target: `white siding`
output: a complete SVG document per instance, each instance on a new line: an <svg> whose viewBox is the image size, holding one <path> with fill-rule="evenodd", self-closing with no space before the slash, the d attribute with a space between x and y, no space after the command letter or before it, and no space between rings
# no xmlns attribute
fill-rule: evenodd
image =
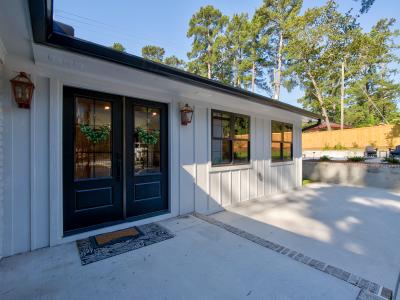
<svg viewBox="0 0 400 300"><path fill-rule="evenodd" d="M270 164L270 130L271 118L251 115L251 163L247 166L212 167L210 162L211 158L210 144L211 140L211 109L216 108L223 111L223 107L203 106L196 106L192 124L181 128L180 145L184 145L185 153L180 152L181 158L180 173L180 199L181 213L186 213L194 211L205 213L210 213L218 211L229 205L269 195L269 194L286 192L301 185L301 172L298 171L299 159L301 160L301 150L298 143L301 131L298 119L294 121L294 162L278 164ZM185 134L192 131L193 135ZM194 160L191 154L194 150ZM227 107L226 111L233 111ZM194 183L194 192L191 190Z"/></svg>
<svg viewBox="0 0 400 300"><path fill-rule="evenodd" d="M170 175L169 180L170 204L170 214L149 219L155 221L160 219L193 212L210 213L218 211L227 206L276 193L284 192L301 185L301 116L289 114L273 108L253 107L246 102L237 107L211 103L210 99L200 100L189 99L178 95L165 95L151 88L146 92L143 86L139 88L132 82L132 86L126 85L105 84L105 79L98 82L96 78L65 75L40 75L31 64L28 69L36 86L31 110L18 109L11 96L8 80L16 74L10 70L24 69L24 65L5 69L0 78L2 86L0 97L0 221L0 256L10 255L64 242L89 235L93 232L66 238L62 238L62 138L61 134L62 122L62 84L115 93L119 89L121 95L125 95L169 103L169 150ZM212 167L211 162L211 109L224 110L249 115L251 119L251 162L246 166ZM287 164L270 164L270 130L271 116L276 116L278 121L292 122L295 128L294 141L294 162ZM187 126L180 126L179 106L187 102L194 108L193 123ZM119 226L132 226L138 222ZM110 90L103 90L106 85ZM140 223L149 222L141 219Z"/></svg>

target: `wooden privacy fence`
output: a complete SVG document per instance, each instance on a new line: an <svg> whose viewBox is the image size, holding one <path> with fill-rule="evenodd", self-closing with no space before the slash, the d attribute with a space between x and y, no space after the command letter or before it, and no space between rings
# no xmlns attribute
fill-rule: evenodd
<svg viewBox="0 0 400 300"><path fill-rule="evenodd" d="M303 133L302 138L302 146L304 150L319 149L334 149L341 150L344 148L362 149L369 145L382 149L393 148L397 145L400 145L400 125L380 125L380 126L357 128L331 131L330 132L326 131Z"/></svg>

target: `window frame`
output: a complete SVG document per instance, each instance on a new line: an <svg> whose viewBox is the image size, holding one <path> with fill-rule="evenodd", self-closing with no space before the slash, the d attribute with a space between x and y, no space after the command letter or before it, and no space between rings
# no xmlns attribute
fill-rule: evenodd
<svg viewBox="0 0 400 300"><path fill-rule="evenodd" d="M270 134L271 141L270 148L271 152L270 156L271 162L272 163L293 162L294 158L293 152L294 136L294 124L275 120L271 120L270 127L271 125L271 136ZM281 137L280 141L274 141L273 138L273 123L279 123L281 127L281 132L280 130ZM279 143L280 145L280 158L278 159L274 159L272 153L272 147L273 143ZM290 142L285 141L284 136L284 127L286 126L290 126L292 135L290 136L292 137ZM285 143L286 144L290 144L290 159L285 159L283 153Z"/></svg>
<svg viewBox="0 0 400 300"><path fill-rule="evenodd" d="M210 142L211 154L211 167L235 166L241 166L250 164L251 158L251 117L248 115L224 111L215 109L211 109L211 132L210 136L211 144ZM214 140L222 141L227 140L230 142L230 158L231 156L230 162L216 163L213 162L213 156L212 145ZM214 137L214 113L218 113L225 114L230 116L230 132L229 137ZM248 139L242 139L234 138L235 126L235 117L243 117L248 119ZM234 141L244 141L248 143L248 159L245 161L239 162L241 161L235 161L234 156L234 152L233 145Z"/></svg>

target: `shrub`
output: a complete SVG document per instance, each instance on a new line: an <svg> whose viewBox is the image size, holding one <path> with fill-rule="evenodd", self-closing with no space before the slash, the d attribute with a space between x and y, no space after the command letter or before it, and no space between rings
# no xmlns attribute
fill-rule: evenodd
<svg viewBox="0 0 400 300"><path fill-rule="evenodd" d="M335 150L344 150L347 148L345 147L339 143L337 144L332 148Z"/></svg>
<svg viewBox="0 0 400 300"><path fill-rule="evenodd" d="M329 145L330 144L325 144L323 148L323 150L330 150L331 149Z"/></svg>
<svg viewBox="0 0 400 300"><path fill-rule="evenodd" d="M324 155L320 157L320 161L329 161L332 160L328 157L330 156Z"/></svg>
<svg viewBox="0 0 400 300"><path fill-rule="evenodd" d="M366 160L365 157L359 156L356 156L352 157L348 157L347 160L353 162L362 162Z"/></svg>
<svg viewBox="0 0 400 300"><path fill-rule="evenodd" d="M303 179L302 185L304 186L313 182L312 180L308 179Z"/></svg>
<svg viewBox="0 0 400 300"><path fill-rule="evenodd" d="M392 157L386 157L388 158L384 158L383 161L391 164L400 164L400 160L398 158Z"/></svg>
<svg viewBox="0 0 400 300"><path fill-rule="evenodd" d="M360 148L358 144L355 142L352 143L352 148L357 149L359 149Z"/></svg>

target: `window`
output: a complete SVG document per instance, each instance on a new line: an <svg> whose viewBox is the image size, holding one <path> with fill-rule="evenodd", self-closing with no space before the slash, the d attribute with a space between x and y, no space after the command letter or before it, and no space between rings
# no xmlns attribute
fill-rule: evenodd
<svg viewBox="0 0 400 300"><path fill-rule="evenodd" d="M272 140L271 147L271 156L272 162L290 161L293 160L293 126L294 125L275 121L272 121L271 126L272 130L272 134L271 139Z"/></svg>
<svg viewBox="0 0 400 300"><path fill-rule="evenodd" d="M249 162L250 156L250 117L226 112L216 111L212 111L212 165L244 164Z"/></svg>

